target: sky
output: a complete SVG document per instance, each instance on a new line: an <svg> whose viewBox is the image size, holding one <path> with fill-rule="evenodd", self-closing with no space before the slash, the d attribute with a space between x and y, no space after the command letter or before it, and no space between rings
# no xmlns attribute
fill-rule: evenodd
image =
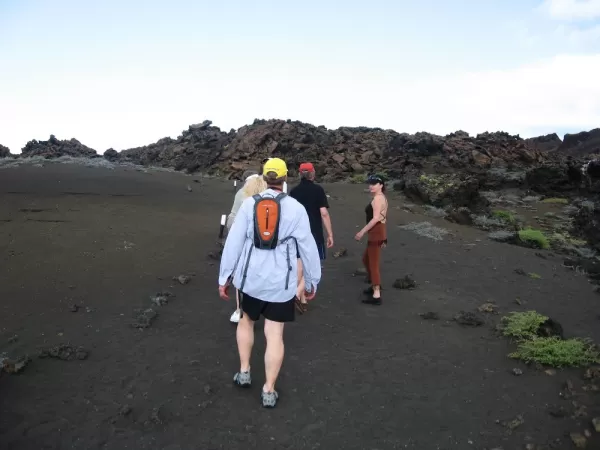
<svg viewBox="0 0 600 450"><path fill-rule="evenodd" d="M107 0L92 2L77 0L0 0L0 142L17 154L30 139L47 140L52 133L59 139L75 138L101 153L110 147L117 150L150 144L166 136L176 137L190 125L208 119L227 132L259 119L292 119L333 128L344 126L370 126L410 133L425 131L443 135L460 129L472 134L501 130L527 137L555 132L560 135L600 127L600 0L306 0L300 1L268 0Z"/></svg>

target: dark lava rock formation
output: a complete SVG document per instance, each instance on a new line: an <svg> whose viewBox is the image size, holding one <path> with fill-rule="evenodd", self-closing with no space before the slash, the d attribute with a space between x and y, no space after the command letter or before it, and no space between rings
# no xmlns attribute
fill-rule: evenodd
<svg viewBox="0 0 600 450"><path fill-rule="evenodd" d="M0 158L10 157L11 155L9 148L6 147L0 144Z"/></svg>
<svg viewBox="0 0 600 450"><path fill-rule="evenodd" d="M33 140L28 142L22 150L21 156L26 157L41 156L47 158L55 158L63 156L82 157L97 157L98 155L96 151L82 144L75 139L65 140L59 140L53 135L51 135L48 141L41 141Z"/></svg>

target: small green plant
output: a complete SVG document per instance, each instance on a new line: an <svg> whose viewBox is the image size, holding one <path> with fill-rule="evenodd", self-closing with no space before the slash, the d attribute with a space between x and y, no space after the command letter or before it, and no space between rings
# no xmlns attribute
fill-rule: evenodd
<svg viewBox="0 0 600 450"><path fill-rule="evenodd" d="M518 232L518 236L521 241L529 246L544 249L548 249L550 246L549 242L545 235L539 230L530 228L526 228Z"/></svg>
<svg viewBox="0 0 600 450"><path fill-rule="evenodd" d="M536 273L528 273L528 276L533 279L540 279L542 278L541 275L540 275Z"/></svg>
<svg viewBox="0 0 600 450"><path fill-rule="evenodd" d="M356 184L360 184L365 183L367 179L367 175L365 174L355 174L350 178L350 182Z"/></svg>
<svg viewBox="0 0 600 450"><path fill-rule="evenodd" d="M542 200L542 203L551 204L560 204L565 205L569 203L568 199L562 198L547 198Z"/></svg>
<svg viewBox="0 0 600 450"><path fill-rule="evenodd" d="M564 340L557 337L534 337L534 338L520 342L515 352L509 354L509 357L523 360L527 362L532 362L555 367L564 367L571 366L576 367L599 363L600 361L600 354L593 343L589 340L578 339L576 338Z"/></svg>
<svg viewBox="0 0 600 450"><path fill-rule="evenodd" d="M511 212L503 210L495 210L492 212L492 216L505 222L508 223L512 224L516 222L516 220L514 216Z"/></svg>
<svg viewBox="0 0 600 450"><path fill-rule="evenodd" d="M525 312L513 312L509 314L501 319L502 329L502 335L513 338L519 341L536 338L538 329L541 325L549 319L549 318L534 311L527 311Z"/></svg>

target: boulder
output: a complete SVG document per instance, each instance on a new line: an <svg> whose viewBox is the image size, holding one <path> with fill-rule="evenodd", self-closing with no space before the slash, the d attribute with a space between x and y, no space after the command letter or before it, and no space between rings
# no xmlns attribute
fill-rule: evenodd
<svg viewBox="0 0 600 450"><path fill-rule="evenodd" d="M446 174L440 175L422 174L419 176L412 176L405 179L404 192L407 197L413 201L425 204L430 204L442 208L450 206L454 208L458 208L465 207L472 211L481 211L489 206L489 201L479 193L482 184L478 178L471 176L462 177L457 174ZM457 221L465 222L467 220L464 213L461 217L454 215Z"/></svg>
<svg viewBox="0 0 600 450"><path fill-rule="evenodd" d="M112 162L117 161L119 158L119 153L115 150L111 148L104 152L104 158Z"/></svg>

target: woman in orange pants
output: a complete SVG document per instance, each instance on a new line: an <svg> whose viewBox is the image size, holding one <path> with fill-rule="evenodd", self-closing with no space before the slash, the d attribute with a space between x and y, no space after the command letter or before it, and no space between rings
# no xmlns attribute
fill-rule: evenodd
<svg viewBox="0 0 600 450"><path fill-rule="evenodd" d="M381 280L380 269L381 249L387 245L387 240L386 219L388 207L388 203L385 194L385 183L381 177L374 175L368 178L369 189L373 199L365 209L367 224L356 234L355 239L359 242L366 233L368 242L363 257L363 263L366 269L371 286L366 292L370 295L368 299L363 300L363 303L377 305L381 305Z"/></svg>

